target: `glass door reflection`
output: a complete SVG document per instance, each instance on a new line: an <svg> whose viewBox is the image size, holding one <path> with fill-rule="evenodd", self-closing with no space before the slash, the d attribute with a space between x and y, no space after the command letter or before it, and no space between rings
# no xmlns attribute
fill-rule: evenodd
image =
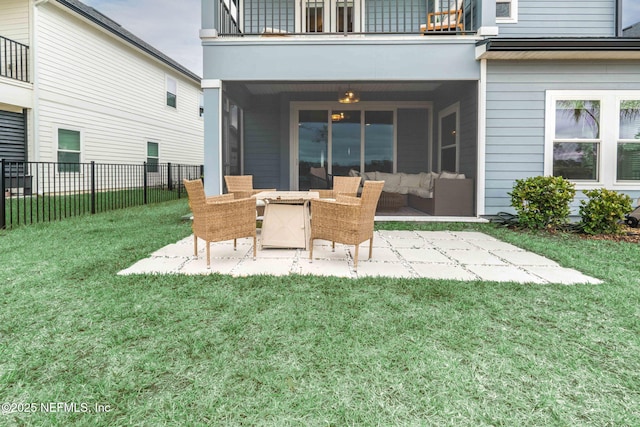
<svg viewBox="0 0 640 427"><path fill-rule="evenodd" d="M331 162L332 166L331 170L331 174L335 176L346 176L351 168L360 172L361 152L361 111L337 110L333 110L331 116L332 125L331 134L332 145L331 150L332 157Z"/></svg>
<svg viewBox="0 0 640 427"><path fill-rule="evenodd" d="M328 129L329 119L327 110L300 110L298 121L298 188L302 191L312 188L327 188L327 183L322 184L322 173L326 181L327 165L328 143Z"/></svg>

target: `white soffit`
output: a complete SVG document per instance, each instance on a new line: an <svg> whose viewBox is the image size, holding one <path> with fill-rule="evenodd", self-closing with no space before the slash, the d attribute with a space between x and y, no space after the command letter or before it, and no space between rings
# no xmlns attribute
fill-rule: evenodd
<svg viewBox="0 0 640 427"><path fill-rule="evenodd" d="M477 57L477 59L503 60L636 60L640 59L640 51L574 51L568 50L566 51L486 51Z"/></svg>

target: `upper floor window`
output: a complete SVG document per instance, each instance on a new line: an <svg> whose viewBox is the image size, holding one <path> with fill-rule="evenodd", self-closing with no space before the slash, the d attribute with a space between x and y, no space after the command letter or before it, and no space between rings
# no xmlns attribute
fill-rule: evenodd
<svg viewBox="0 0 640 427"><path fill-rule="evenodd" d="M496 23L517 23L518 0L496 0Z"/></svg>
<svg viewBox="0 0 640 427"><path fill-rule="evenodd" d="M166 80L166 105L175 108L177 107L177 81L167 75Z"/></svg>
<svg viewBox="0 0 640 427"><path fill-rule="evenodd" d="M58 161L58 172L63 173L73 172L76 173L80 171L81 151L81 131L62 129L58 129L58 135L57 133L58 143L57 159Z"/></svg>
<svg viewBox="0 0 640 427"><path fill-rule="evenodd" d="M545 172L557 176L561 176L574 181L581 187L639 185L640 181L640 91L549 91L547 99L547 136Z"/></svg>

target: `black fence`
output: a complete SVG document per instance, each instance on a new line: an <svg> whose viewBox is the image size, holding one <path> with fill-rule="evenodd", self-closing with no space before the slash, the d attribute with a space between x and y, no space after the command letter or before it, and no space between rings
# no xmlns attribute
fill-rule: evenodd
<svg viewBox="0 0 640 427"><path fill-rule="evenodd" d="M59 220L64 218L177 199L187 196L182 181L184 179L197 179L203 177L203 165L165 164L102 164L93 162L87 163L19 162L1 160L0 203L0 229L9 228L21 225Z"/></svg>

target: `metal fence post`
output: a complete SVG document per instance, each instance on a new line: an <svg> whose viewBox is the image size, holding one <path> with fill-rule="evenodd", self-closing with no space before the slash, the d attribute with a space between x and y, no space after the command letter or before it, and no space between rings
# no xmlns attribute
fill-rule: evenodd
<svg viewBox="0 0 640 427"><path fill-rule="evenodd" d="M1 189L0 198L0 229L6 229L6 201L5 174L5 160L1 158L0 173L0 191Z"/></svg>
<svg viewBox="0 0 640 427"><path fill-rule="evenodd" d="M173 189L172 176L172 165L171 163L167 163L167 177L168 183L167 187L169 191L172 191Z"/></svg>
<svg viewBox="0 0 640 427"><path fill-rule="evenodd" d="M143 204L147 205L147 190L148 186L147 177L147 163L143 161Z"/></svg>
<svg viewBox="0 0 640 427"><path fill-rule="evenodd" d="M182 198L181 197L181 192L182 174L182 165L179 164L178 167L178 178L177 185L178 199Z"/></svg>
<svg viewBox="0 0 640 427"><path fill-rule="evenodd" d="M91 186L91 191L90 204L91 214L95 214L96 212L96 184L95 165L95 161L91 161L90 164Z"/></svg>

